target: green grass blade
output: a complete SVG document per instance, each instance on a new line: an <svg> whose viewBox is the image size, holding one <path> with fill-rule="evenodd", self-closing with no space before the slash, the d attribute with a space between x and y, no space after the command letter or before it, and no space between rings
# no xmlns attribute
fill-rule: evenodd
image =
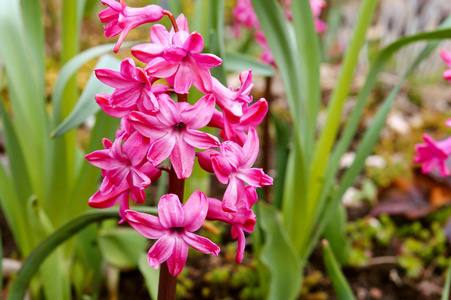
<svg viewBox="0 0 451 300"><path fill-rule="evenodd" d="M336 260L327 240L323 240L322 244L323 252L323 258L326 268L328 274L333 286L336 293L338 299L342 300L355 300L356 298L352 291L348 283L341 270L340 266Z"/></svg>
<svg viewBox="0 0 451 300"><path fill-rule="evenodd" d="M104 84L98 80L93 71L76 105L67 118L55 128L51 135L52 138L55 138L82 124L88 117L98 112L100 108L94 99L96 94L101 93L112 93L114 89ZM110 55L104 55L99 60L95 67L96 68L106 68L114 70L119 70L120 66L120 60Z"/></svg>
<svg viewBox="0 0 451 300"><path fill-rule="evenodd" d="M446 275L446 279L442 294L441 300L449 300L450 296L451 280L451 262L450 262L447 269Z"/></svg>
<svg viewBox="0 0 451 300"><path fill-rule="evenodd" d="M259 203L259 223L266 234L266 242L261 254L261 259L269 269L271 278L268 299L294 299L299 295L301 284L301 265L295 250L289 239L287 232L284 229L280 212L270 205L263 203Z"/></svg>
<svg viewBox="0 0 451 300"><path fill-rule="evenodd" d="M244 54L240 53L236 53L226 52L224 59L224 66L227 71L236 72L243 72L241 71L252 69L252 74L261 76L270 77L274 76L275 72L274 68L270 65L262 62L251 56Z"/></svg>
<svg viewBox="0 0 451 300"><path fill-rule="evenodd" d="M10 300L21 300L24 298L27 288L32 277L46 257L56 249L63 242L74 235L80 230L93 223L111 218L120 219L117 209L107 209L103 210L90 211L69 221L39 244L24 262L15 279L9 291L7 299ZM154 208L144 208L139 211L155 214L157 210Z"/></svg>

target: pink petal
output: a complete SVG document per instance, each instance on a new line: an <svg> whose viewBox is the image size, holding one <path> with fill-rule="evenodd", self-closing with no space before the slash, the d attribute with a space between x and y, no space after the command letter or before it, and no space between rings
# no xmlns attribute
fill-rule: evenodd
<svg viewBox="0 0 451 300"><path fill-rule="evenodd" d="M221 152L230 164L235 168L241 167L244 156L245 155L243 149L236 143L231 141L227 141L223 143L222 143L220 147Z"/></svg>
<svg viewBox="0 0 451 300"><path fill-rule="evenodd" d="M171 256L168 258L167 263L169 271L170 272L172 276L176 276L180 274L180 273L184 267L188 256L189 248L188 244L180 237L176 236L178 237L175 237L175 243L173 251Z"/></svg>
<svg viewBox="0 0 451 300"><path fill-rule="evenodd" d="M250 169L241 169L236 173L236 177L244 181L250 185L252 186L259 187L263 186L272 185L273 183L273 179L269 176L264 173L262 169L257 168L254 168Z"/></svg>
<svg viewBox="0 0 451 300"><path fill-rule="evenodd" d="M110 155L110 151L108 150L98 150L86 155L85 157L88 161L92 165L105 170L109 170L117 168L122 166L122 163L117 161L116 159L111 157Z"/></svg>
<svg viewBox="0 0 451 300"><path fill-rule="evenodd" d="M179 179L183 179L187 178L191 175L193 168L195 157L195 152L194 147L190 145L184 141L182 136L177 136L177 140L170 155L171 162L176 174Z"/></svg>
<svg viewBox="0 0 451 300"><path fill-rule="evenodd" d="M184 222L185 217L184 216L184 212L180 200L178 196L174 194L166 194L161 197L158 206L158 211L160 223L167 228L182 227Z"/></svg>
<svg viewBox="0 0 451 300"><path fill-rule="evenodd" d="M214 172L217 178L221 183L226 184L229 182L229 176L232 172L233 171L232 167L229 162L223 155L219 154L211 154L211 160Z"/></svg>
<svg viewBox="0 0 451 300"><path fill-rule="evenodd" d="M167 158L169 157L175 146L176 141L176 137L171 134L167 134L167 135L153 142L149 149L149 151L147 157L150 162L155 166L160 164L161 163Z"/></svg>
<svg viewBox="0 0 451 300"><path fill-rule="evenodd" d="M206 217L208 210L208 202L207 198L204 193L203 193L198 190L196 190L188 199L186 203L185 203L183 207L185 219L183 226L187 231L192 232L196 231L200 228L204 221Z"/></svg>
<svg viewBox="0 0 451 300"><path fill-rule="evenodd" d="M150 34L150 36L152 43L162 45L160 46L165 46L169 45L169 33L166 28L166 27L160 24L156 24L151 27Z"/></svg>
<svg viewBox="0 0 451 300"><path fill-rule="evenodd" d="M149 148L150 144L149 139L144 137L138 132L134 132L124 143L122 146L122 151L127 157L130 161L133 166L139 165L145 158Z"/></svg>
<svg viewBox="0 0 451 300"><path fill-rule="evenodd" d="M200 65L196 61L192 59L192 55L191 54L183 61L189 64L189 68L191 72L191 80L193 85L200 91L205 94L207 94L211 93L212 87L212 82L211 75L210 71L206 68L205 68Z"/></svg>
<svg viewBox="0 0 451 300"><path fill-rule="evenodd" d="M131 54L139 60L145 63L148 63L153 59L162 55L164 49L163 45L146 43L147 44L142 44L131 47Z"/></svg>
<svg viewBox="0 0 451 300"><path fill-rule="evenodd" d="M244 183L240 180L234 177L234 176L230 176L229 183L223 197L222 206L224 211L229 212L235 212L237 211L236 206L236 202L237 204L238 196L242 193L240 192L244 192Z"/></svg>
<svg viewBox="0 0 451 300"><path fill-rule="evenodd" d="M156 114L157 119L163 124L164 124L169 127L171 127L176 124L182 121L181 118L178 106L168 95L164 94L162 94L159 98L160 112Z"/></svg>
<svg viewBox="0 0 451 300"><path fill-rule="evenodd" d="M200 236L188 231L185 231L182 235L183 240L190 246L197 250L206 254L212 254L216 256L220 253L220 249L218 246L208 239Z"/></svg>
<svg viewBox="0 0 451 300"><path fill-rule="evenodd" d="M245 246L246 242L244 233L242 229L236 226L232 226L232 231L231 229L232 234L232 238L236 239L237 237L238 239L238 244L237 251L236 255L235 260L237 263L241 263L244 255Z"/></svg>
<svg viewBox="0 0 451 300"><path fill-rule="evenodd" d="M215 108L215 99L213 95L206 95L197 101L195 104L184 110L180 112L181 119L189 128L193 129L197 129L205 127L210 121L213 115Z"/></svg>
<svg viewBox="0 0 451 300"><path fill-rule="evenodd" d="M248 136L244 145L243 146L243 151L242 151L244 155L242 158L242 168L251 168L254 163L257 157L259 150L259 143L257 131L253 128L251 128L250 127Z"/></svg>
<svg viewBox="0 0 451 300"><path fill-rule="evenodd" d="M128 118L133 127L141 134L149 138L160 138L166 134L171 128L162 123L154 116L149 115L141 112L134 111L130 113Z"/></svg>
<svg viewBox="0 0 451 300"><path fill-rule="evenodd" d="M174 63L173 64L181 62L188 54L187 50L180 47L179 46L171 45L165 49L163 54L163 58L170 63Z"/></svg>
<svg viewBox="0 0 451 300"><path fill-rule="evenodd" d="M247 127L257 127L262 121L266 115L268 110L268 105L266 100L262 98L263 99L261 99L251 106L246 109L241 119L240 118L240 123L247 131Z"/></svg>
<svg viewBox="0 0 451 300"><path fill-rule="evenodd" d="M108 69L95 69L95 74L97 78L98 79L105 84L112 87L117 88L127 87L129 84L129 80L128 80L124 78L123 77L120 72Z"/></svg>
<svg viewBox="0 0 451 300"><path fill-rule="evenodd" d="M124 107L114 107L116 108L111 107L110 103L110 99L111 95L105 94L98 94L94 97L97 103L104 112L109 115L116 118L121 118L127 116L133 107L134 106L128 107L130 108Z"/></svg>
<svg viewBox="0 0 451 300"><path fill-rule="evenodd" d="M149 239L156 239L161 237L166 234L167 228L163 226L160 222L158 217L149 214L137 212L132 210L126 210L125 213L125 217L129 224L139 233L145 237Z"/></svg>
<svg viewBox="0 0 451 300"><path fill-rule="evenodd" d="M219 147L220 143L218 139L214 136L207 133L187 128L185 133L183 136L183 140L188 144L194 147L201 149L207 149Z"/></svg>
<svg viewBox="0 0 451 300"><path fill-rule="evenodd" d="M201 52L203 49L204 45L204 41L202 37L199 33L195 32L194 32L189 35L189 37L184 41L183 46L183 48L189 51L194 52Z"/></svg>
<svg viewBox="0 0 451 300"><path fill-rule="evenodd" d="M222 60L217 56L213 54L197 53L192 53L191 51L190 56L195 63L204 69L210 69L218 66L222 64Z"/></svg>
<svg viewBox="0 0 451 300"><path fill-rule="evenodd" d="M198 160L198 162L202 169L203 169L208 172L213 173L215 173L214 172L210 155L214 153L217 154L219 154L220 153L214 150L207 150L197 154Z"/></svg>
<svg viewBox="0 0 451 300"><path fill-rule="evenodd" d="M193 80L194 71L190 68L190 66L182 61L180 65L179 69L178 69L174 79L174 89L176 93L181 94L188 94L188 92L192 84Z"/></svg>
<svg viewBox="0 0 451 300"><path fill-rule="evenodd" d="M122 201L127 202L129 199L128 186L126 183L119 188L114 189L109 193L103 195L99 189L94 195L90 197L88 203L90 207L100 209L108 208Z"/></svg>
<svg viewBox="0 0 451 300"><path fill-rule="evenodd" d="M145 68L149 75L160 78L166 78L172 75L176 72L179 67L179 64L174 64L167 62L164 58L160 57L156 57L158 58L153 59Z"/></svg>
<svg viewBox="0 0 451 300"><path fill-rule="evenodd" d="M148 262L149 266L158 269L160 264L169 259L172 254L174 250L175 244L175 237L167 235L164 235L160 237L150 249L148 253Z"/></svg>

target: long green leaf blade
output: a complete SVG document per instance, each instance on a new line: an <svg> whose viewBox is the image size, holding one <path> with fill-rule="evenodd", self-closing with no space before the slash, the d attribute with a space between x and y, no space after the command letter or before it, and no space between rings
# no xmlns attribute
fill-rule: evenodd
<svg viewBox="0 0 451 300"><path fill-rule="evenodd" d="M341 270L340 266L336 260L327 240L323 240L322 244L323 252L323 257L327 272L330 278L338 299L349 300L355 300L356 298L352 291L348 283Z"/></svg>
<svg viewBox="0 0 451 300"><path fill-rule="evenodd" d="M51 135L51 137L55 138L82 124L88 117L93 115L98 112L100 108L94 99L96 94L103 93L111 94L114 90L114 88L108 86L99 81L96 77L94 73L92 73L85 87L81 96L73 110L65 120L55 128ZM109 55L104 55L99 60L95 68L106 68L114 70L119 70L120 62L117 58Z"/></svg>
<svg viewBox="0 0 451 300"><path fill-rule="evenodd" d="M39 244L35 249L28 257L23 264L16 277L10 289L7 299L10 300L21 300L24 298L27 288L32 277L46 257L51 253L63 242L75 234L80 230L89 225L110 218L121 219L116 209L106 209L101 211L90 211L69 221ZM156 208L144 208L139 211L156 214Z"/></svg>
<svg viewBox="0 0 451 300"><path fill-rule="evenodd" d="M266 234L266 242L261 254L261 259L267 266L271 274L271 280L268 299L295 299L300 290L301 284L301 264L284 228L283 225L280 212L268 204L259 203L259 211L260 225Z"/></svg>

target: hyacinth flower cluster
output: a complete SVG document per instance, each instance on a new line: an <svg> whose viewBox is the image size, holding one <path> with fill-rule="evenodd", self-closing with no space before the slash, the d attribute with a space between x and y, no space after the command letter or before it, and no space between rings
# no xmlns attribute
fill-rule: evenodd
<svg viewBox="0 0 451 300"><path fill-rule="evenodd" d="M423 134L424 143L415 145L415 150L416 154L413 162L422 164L422 173L426 174L437 168L441 176L446 177L451 175L447 162L448 159L451 154L451 137L448 138L442 141L435 141L432 137L427 134ZM443 60L449 69L445 70L443 73L443 78L451 83L451 51L442 50L440 54ZM451 128L451 118L445 122L447 126Z"/></svg>
<svg viewBox="0 0 451 300"><path fill-rule="evenodd" d="M118 51L128 32L139 25L158 21L166 14L174 26L168 31L163 25L155 24L150 29L150 42L132 47L131 54L145 65L144 69L137 66L131 57L122 60L119 71L104 69L94 70L98 79L115 90L112 94L96 94L96 101L103 111L113 117L122 119L114 141L103 139L104 149L85 155L88 162L102 170L103 180L98 191L89 199L89 205L94 208L106 208L119 204L120 223L126 222L142 235L148 238L157 240L147 253L149 266L156 268L166 261L170 274L176 276L181 272L187 259L189 246L206 254L218 255L220 248L211 241L194 233L200 228L205 220L217 220L230 224L232 237L238 240L237 263L242 262L245 244L245 232L253 232L256 221L252 206L257 200L256 188L272 184L274 180L260 169L252 167L259 151L259 139L255 128L261 123L269 109L265 98L254 102L250 93L253 86L251 69L240 74L240 88L226 87L210 74L210 69L221 64L222 60L215 55L201 53L204 46L203 38L198 32L190 32L186 18L182 14L175 20L172 14L155 5L138 8L128 7L124 1L101 0L108 7L99 14L101 20L105 25L105 36L120 36L114 51ZM201 167L216 176L220 183L228 185L222 199L209 198L201 191L195 191L183 205L183 194L171 190L158 201L158 217L131 210L129 199L142 204L146 198L146 189L166 171L183 186L183 180L191 176L196 157ZM193 104L187 102L187 96L192 85L204 95ZM202 131L207 126L215 128L220 134L220 138ZM172 101L171 94L177 96L178 102ZM161 85L162 79L168 83Z"/></svg>
<svg viewBox="0 0 451 300"><path fill-rule="evenodd" d="M265 37L252 5L251 0L237 0L236 5L232 11L234 19L234 32L236 37L239 38L241 34L241 27L244 27L249 30L254 30L254 36L257 42L263 48L260 59L265 62L274 66L275 66L274 58ZM323 0L310 0L310 5L314 19L315 27L317 33L322 33L327 29L327 25L320 19L321 12L326 6L326 2ZM285 16L288 20L292 21L291 4L291 0L285 0Z"/></svg>

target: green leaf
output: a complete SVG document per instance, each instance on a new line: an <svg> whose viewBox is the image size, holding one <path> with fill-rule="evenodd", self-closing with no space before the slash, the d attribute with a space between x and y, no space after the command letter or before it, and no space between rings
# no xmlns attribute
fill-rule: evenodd
<svg viewBox="0 0 451 300"><path fill-rule="evenodd" d="M314 237L310 240L309 250L304 254L307 256L311 253L332 213L333 203L338 203L346 190L353 182L362 169L366 158L371 152L379 137L380 130L382 129L387 115L396 96L403 82L409 73L412 72L421 61L430 54L433 49L438 45L435 41L426 47L384 100L371 125L366 132L359 145L353 164L347 170L341 180L338 191L334 192L332 198L327 201L327 205L324 206L324 211L321 211L317 218L319 221ZM417 41L442 39L451 35L451 29L444 29L415 35L402 38L383 49L374 62L367 76L367 80L359 95L358 99L345 129L335 151L328 167L324 185L330 187L337 171L340 157L346 150L354 134L357 127L358 121L361 116L364 106L381 70L392 54L404 46ZM323 189L321 197L327 197L328 193L328 189Z"/></svg>
<svg viewBox="0 0 451 300"><path fill-rule="evenodd" d="M115 44L105 44L103 45L97 46L84 51L75 56L66 63L61 69L53 91L52 96L53 115L52 124L53 128L57 126L62 120L60 115L63 97L62 96L66 85L74 73L78 71L78 69L90 60L113 50ZM135 42L127 42L122 44L122 48L130 47L136 44Z"/></svg>
<svg viewBox="0 0 451 300"><path fill-rule="evenodd" d="M276 173L277 175L274 180L274 195L273 204L276 208L281 209L284 190L285 175L287 174L287 165L289 154L290 130L289 123L275 113L271 113L271 117L273 121L276 132L276 165Z"/></svg>
<svg viewBox="0 0 451 300"><path fill-rule="evenodd" d="M45 85L45 52L45 40L44 35L43 14L41 4L39 1L31 1L21 0L21 4L26 37L30 46L29 50L30 54L33 58L30 66L38 85L43 88Z"/></svg>
<svg viewBox="0 0 451 300"><path fill-rule="evenodd" d="M346 209L339 203L333 210L333 214L324 230L324 236L330 244L332 250L335 257L341 265L345 265L348 263L350 252L350 244L347 238L345 228L346 223L347 219Z"/></svg>
<svg viewBox="0 0 451 300"><path fill-rule="evenodd" d="M133 229L127 228L114 228L116 229L105 231L99 231L98 240L101 251L106 261L112 265L120 269L135 268L138 266L138 261L141 254L147 244L148 240Z"/></svg>
<svg viewBox="0 0 451 300"><path fill-rule="evenodd" d="M225 57L224 32L224 22L225 0L216 0L210 2L209 9L209 14L207 14L209 26L208 27L208 40L209 38L208 46L211 53L223 58ZM224 69L224 65L222 64L219 66L211 69L211 74L221 82L222 84L226 84L226 75Z"/></svg>
<svg viewBox="0 0 451 300"><path fill-rule="evenodd" d="M301 276L301 264L295 251L283 226L280 212L270 205L263 203L259 203L260 217L259 223L266 234L266 242L261 254L261 259L267 266L270 272L271 276L268 299L295 299L298 295L300 291L302 277Z"/></svg>
<svg viewBox="0 0 451 300"><path fill-rule="evenodd" d="M178 0L168 0L168 2L169 10L177 17L178 15L182 13L182 1Z"/></svg>
<svg viewBox="0 0 451 300"><path fill-rule="evenodd" d="M252 0L252 4L259 20L266 39L269 45L277 66L284 85L291 115L293 122L293 145L289 160L291 162L296 163L296 168L289 164L286 175L287 181L284 188L283 209L285 226L292 242L296 249L300 249L301 242L304 236L299 235L299 228L304 228L305 222L309 217L306 215L293 217L293 215L305 210L305 204L306 194L297 192L300 190L307 191L307 168L306 151L310 151L310 149L306 150L307 124L304 93L300 88L302 77L300 73L301 65L297 56L298 51L297 46L293 41L292 30L288 25L284 15L278 3L274 0L264 1Z"/></svg>
<svg viewBox="0 0 451 300"><path fill-rule="evenodd" d="M308 202L308 214L309 220L306 225L312 228L317 211L321 209L319 199L324 180L324 176L328 171L326 168L330 153L336 139L340 120L344 103L348 96L356 64L357 64L359 53L365 41L367 29L371 22L373 13L377 3L377 0L364 0L359 11L358 19L351 42L346 52L338 80L328 105L326 121L315 147L315 151L310 168L310 176ZM306 247L311 236L308 235L303 238L302 248ZM305 249L301 252L305 253Z"/></svg>
<svg viewBox="0 0 451 300"><path fill-rule="evenodd" d="M93 71L76 105L70 114L62 123L58 125L52 133L50 137L55 138L82 124L88 117L96 113L100 108L94 99L96 94L103 93L107 93L111 94L114 90L113 88L106 85L97 79ZM104 55L99 60L95 68L105 68L115 70L119 70L121 61L114 57L109 55Z"/></svg>
<svg viewBox="0 0 451 300"><path fill-rule="evenodd" d="M446 279L442 294L441 300L449 300L450 295L451 281L451 260L450 262L447 269L446 275Z"/></svg>
<svg viewBox="0 0 451 300"><path fill-rule="evenodd" d="M158 296L159 274L159 269L157 270L153 268L148 265L147 253L142 253L139 259L138 263L138 267L145 280L145 283L151 299L156 300Z"/></svg>
<svg viewBox="0 0 451 300"><path fill-rule="evenodd" d="M32 193L30 181L26 163L24 159L22 150L15 132L14 126L8 113L4 105L2 98L0 96L0 114L3 125L3 132L4 144L9 164L9 169L11 173L18 199L20 205L25 206L29 197Z"/></svg>
<svg viewBox="0 0 451 300"><path fill-rule="evenodd" d="M27 288L32 277L46 257L51 253L63 242L75 234L80 230L89 225L96 222L111 218L120 219L117 209L105 209L103 210L89 211L67 222L44 240L37 246L24 262L10 288L7 300L21 300L24 298ZM140 211L156 214L156 209L154 208L141 208Z"/></svg>
<svg viewBox="0 0 451 300"><path fill-rule="evenodd" d="M264 63L257 59L251 56L244 54L240 53L236 53L226 52L224 60L224 66L227 71L236 72L241 72L245 70L252 69L252 74L255 75L263 76L267 77L271 77L275 75L275 70L271 65Z"/></svg>
<svg viewBox="0 0 451 300"><path fill-rule="evenodd" d="M327 272L331 281L335 291L338 299L349 300L356 299L348 283L341 270L341 268L335 258L327 240L323 240L322 244L323 252L323 257Z"/></svg>

